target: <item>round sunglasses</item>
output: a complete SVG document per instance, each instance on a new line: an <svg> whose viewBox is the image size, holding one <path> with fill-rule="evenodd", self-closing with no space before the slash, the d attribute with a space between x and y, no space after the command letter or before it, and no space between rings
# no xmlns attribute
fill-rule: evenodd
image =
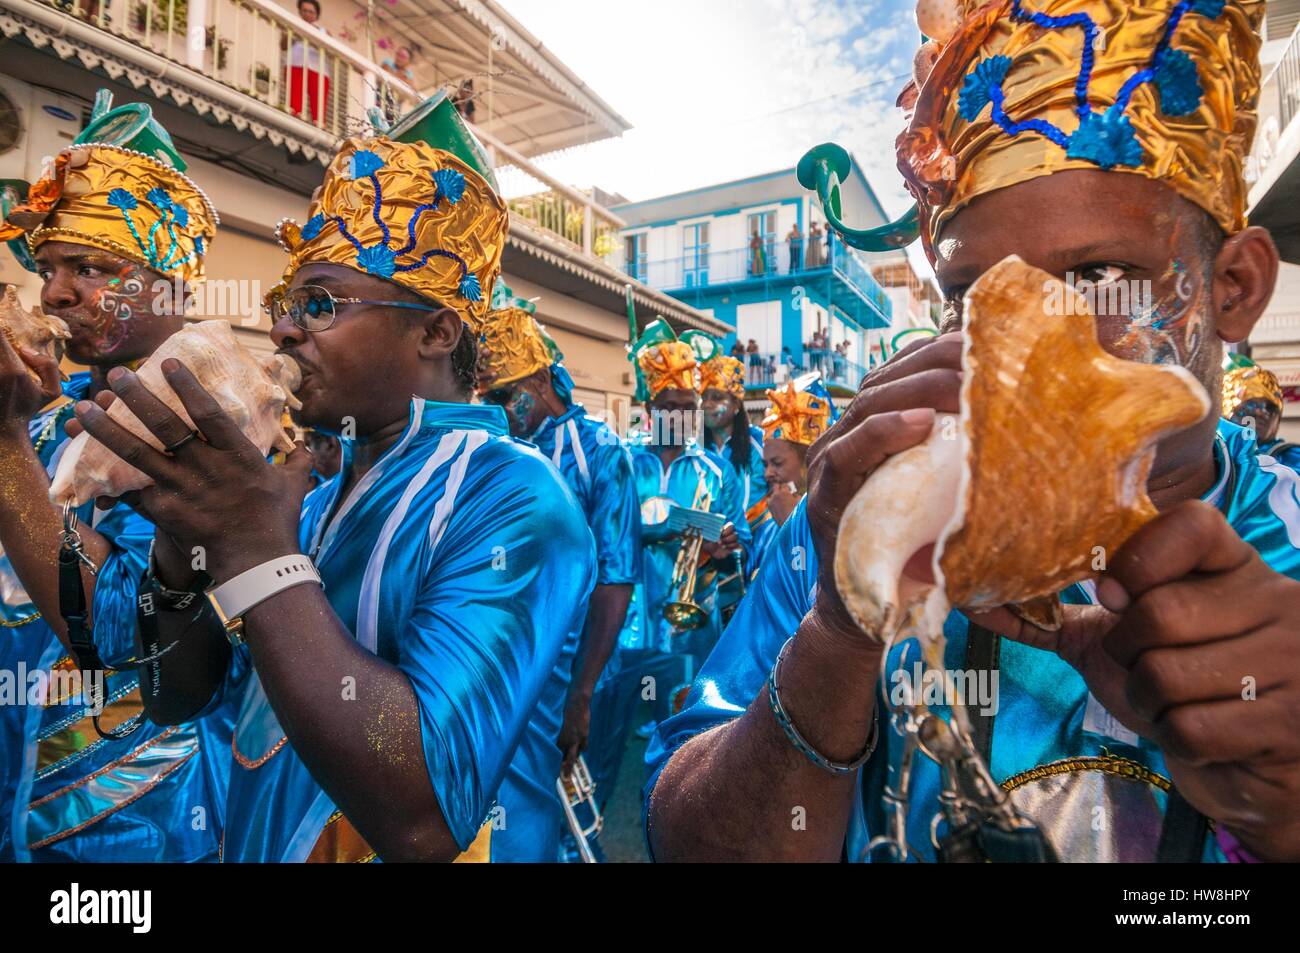
<svg viewBox="0 0 1300 953"><path fill-rule="evenodd" d="M273 296L266 302L265 309L274 323L287 316L295 326L310 332L317 332L329 329L336 319L337 310L340 306L361 305L388 307L429 312L441 311L442 307L408 302L335 297L329 290L319 286L305 285Z"/></svg>

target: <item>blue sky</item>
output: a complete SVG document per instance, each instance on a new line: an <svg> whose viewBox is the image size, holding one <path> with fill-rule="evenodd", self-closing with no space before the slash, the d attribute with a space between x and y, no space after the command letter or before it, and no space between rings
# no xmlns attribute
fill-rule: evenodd
<svg viewBox="0 0 1300 953"><path fill-rule="evenodd" d="M894 164L893 143L903 121L893 102L909 74L919 36L914 17L914 0L551 0L502 0L502 4L635 126L622 140L586 146L547 161L548 170L576 186L596 185L637 200L792 166L808 147L827 140L838 141L858 156L888 212L899 215L909 204Z"/></svg>

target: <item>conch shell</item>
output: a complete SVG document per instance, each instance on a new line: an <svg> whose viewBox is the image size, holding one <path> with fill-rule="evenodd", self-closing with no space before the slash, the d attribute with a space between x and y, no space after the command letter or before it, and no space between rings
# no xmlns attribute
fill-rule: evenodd
<svg viewBox="0 0 1300 953"><path fill-rule="evenodd" d="M185 365L263 455L273 448L290 451L294 445L282 426L283 408L301 406L292 394L301 384L301 371L292 360L280 354L260 361L239 343L230 325L220 319L189 325L169 338L136 372L144 386L193 427L182 403L163 376L160 364L173 357ZM61 459L50 489L50 500L60 505L69 500L78 506L98 496L114 497L152 485L151 479L115 455L84 432L71 442ZM111 406L107 414L116 422L160 451L161 444L120 399Z"/></svg>
<svg viewBox="0 0 1300 953"><path fill-rule="evenodd" d="M6 285L0 300L0 330L14 348L24 347L45 355L57 361L61 358L61 344L72 336L66 323L57 317L45 315L38 306L29 312L23 306L13 285ZM34 379L39 379L35 373L29 371Z"/></svg>
<svg viewBox="0 0 1300 953"><path fill-rule="evenodd" d="M1115 358L1102 350L1084 297L1013 256L988 271L966 294L961 417L941 416L927 442L889 459L865 482L841 520L835 564L837 586L848 610L865 632L889 644L904 626L917 626L932 652L950 607L979 609L1033 602L1027 618L1051 620L1057 592L1096 573L1099 558L1114 554L1138 529L1158 515L1145 489L1159 439L1201 421L1212 407L1202 385L1183 367L1145 365ZM1075 295L1073 312L1067 305L1049 314L1048 301L1066 302L1064 295ZM935 582L913 577L928 559Z"/></svg>

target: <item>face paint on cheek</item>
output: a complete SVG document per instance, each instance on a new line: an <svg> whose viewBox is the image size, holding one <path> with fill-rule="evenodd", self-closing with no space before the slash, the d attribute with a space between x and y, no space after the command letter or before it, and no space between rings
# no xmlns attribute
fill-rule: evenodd
<svg viewBox="0 0 1300 953"><path fill-rule="evenodd" d="M520 432L524 431L535 407L535 401L531 394L524 390L520 389L514 395L508 403L505 409L513 427Z"/></svg>
<svg viewBox="0 0 1300 953"><path fill-rule="evenodd" d="M1136 295L1131 308L1105 324L1119 325L1109 336L1103 329L1103 342L1110 338L1107 350L1124 359L1151 364L1175 364L1186 367L1192 366L1201 350L1204 334L1204 283L1192 277L1176 259L1167 275L1172 277L1172 287L1157 300L1147 282Z"/></svg>
<svg viewBox="0 0 1300 953"><path fill-rule="evenodd" d="M92 295L94 317L91 334L95 349L103 353L110 353L122 345L130 336L130 323L133 318L152 313L152 301L142 272L137 266L128 265Z"/></svg>

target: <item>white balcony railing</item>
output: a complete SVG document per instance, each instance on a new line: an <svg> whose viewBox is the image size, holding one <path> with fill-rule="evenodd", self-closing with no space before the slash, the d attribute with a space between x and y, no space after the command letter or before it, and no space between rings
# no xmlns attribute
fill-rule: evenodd
<svg viewBox="0 0 1300 953"><path fill-rule="evenodd" d="M338 138L363 129L369 108L378 107L392 119L418 103L418 92L346 45L312 27L269 0L38 0L39 3L192 69L221 84L304 121Z"/></svg>
<svg viewBox="0 0 1300 953"><path fill-rule="evenodd" d="M1262 178L1273 160L1279 157L1278 148L1280 138L1300 112L1300 25L1291 36L1281 57L1262 83L1258 110L1259 124L1247 172L1248 181L1255 182Z"/></svg>

